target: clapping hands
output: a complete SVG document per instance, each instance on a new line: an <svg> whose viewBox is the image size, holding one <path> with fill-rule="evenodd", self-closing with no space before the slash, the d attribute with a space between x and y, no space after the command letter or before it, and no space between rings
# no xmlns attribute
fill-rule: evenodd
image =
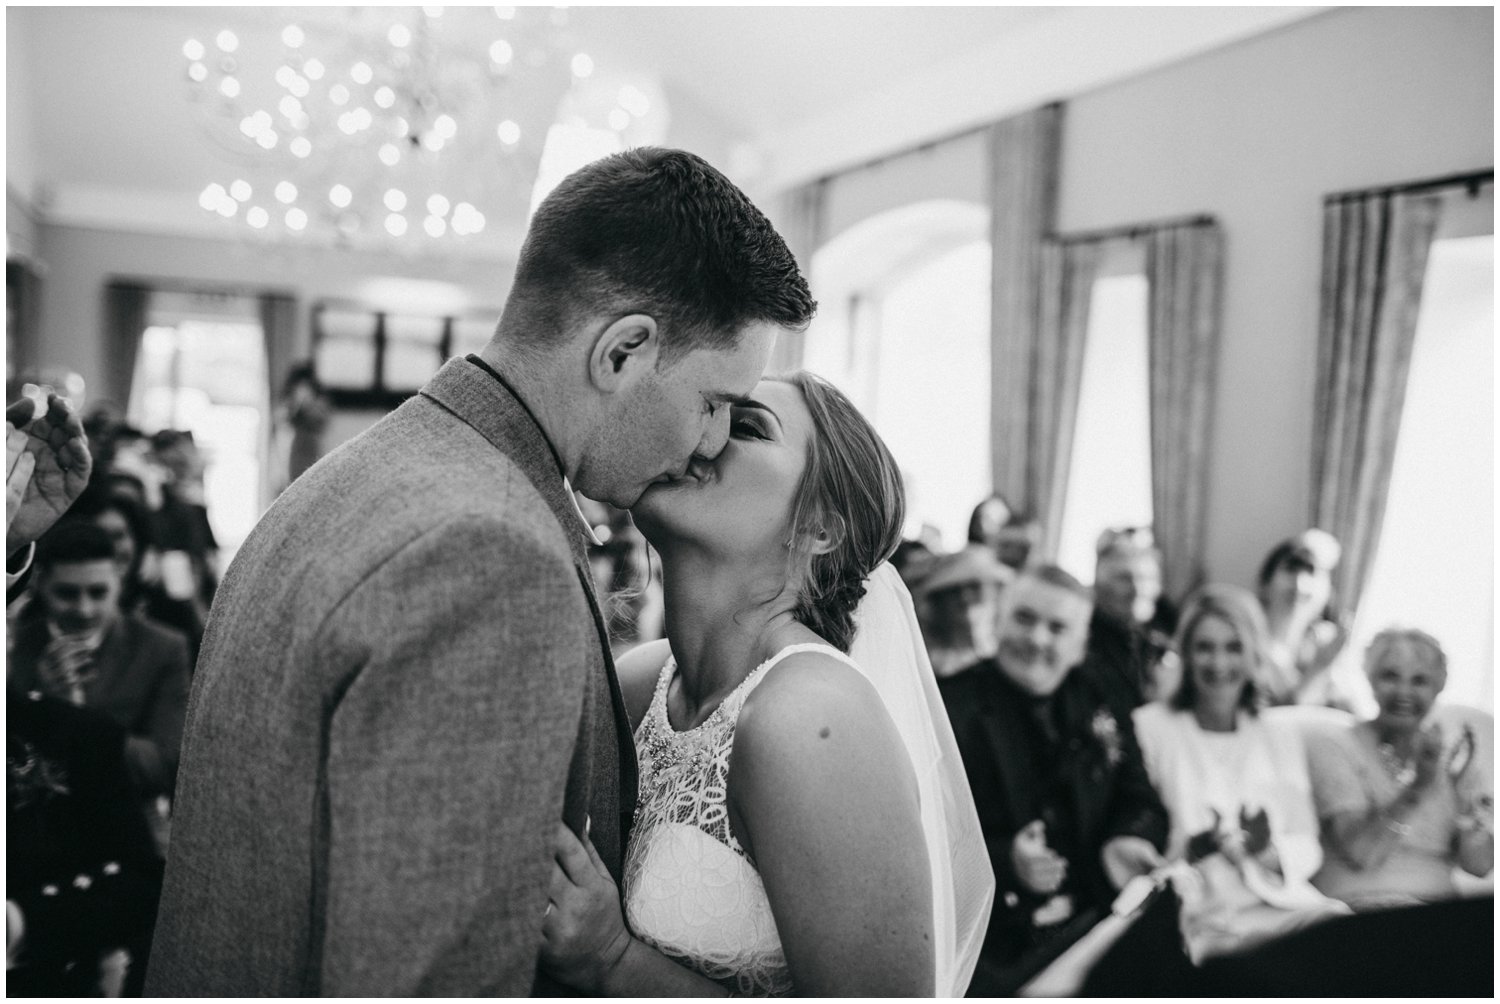
<svg viewBox="0 0 1500 1004"><path fill-rule="evenodd" d="M93 466L81 420L69 401L51 393L44 413L34 416L35 406L29 398L20 400L6 409L7 459L7 556L39 538L69 507L87 485Z"/></svg>

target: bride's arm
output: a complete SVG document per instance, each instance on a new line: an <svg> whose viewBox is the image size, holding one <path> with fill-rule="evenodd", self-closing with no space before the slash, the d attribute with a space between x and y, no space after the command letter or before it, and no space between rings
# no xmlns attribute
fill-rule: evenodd
<svg viewBox="0 0 1500 1004"><path fill-rule="evenodd" d="M752 693L740 715L731 763L728 795L732 815L763 879L796 992L803 996L852 995L932 996L935 985L933 907L930 868L920 819L915 775L896 729L873 687L854 669L827 655L806 652L786 659Z"/></svg>

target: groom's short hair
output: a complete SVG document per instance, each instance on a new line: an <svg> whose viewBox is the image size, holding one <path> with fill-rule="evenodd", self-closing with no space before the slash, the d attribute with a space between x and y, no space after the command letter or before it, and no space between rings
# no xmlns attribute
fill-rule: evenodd
<svg viewBox="0 0 1500 1004"><path fill-rule="evenodd" d="M799 331L808 324L817 308L794 257L768 220L731 181L701 158L685 151L643 147L597 160L565 178L537 207L520 252L513 286L500 323L500 332L519 346L541 347L557 338L576 317L598 313L646 313L657 319L662 331L662 363L669 363L694 348L732 348L746 324L767 323Z"/></svg>

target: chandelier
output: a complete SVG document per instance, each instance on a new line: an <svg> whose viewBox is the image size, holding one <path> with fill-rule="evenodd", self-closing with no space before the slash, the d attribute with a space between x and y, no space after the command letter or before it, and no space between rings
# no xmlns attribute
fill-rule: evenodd
<svg viewBox="0 0 1500 1004"><path fill-rule="evenodd" d="M651 81L624 82L600 73L571 36L568 8L386 8L279 8L297 13L296 21L251 24L242 36L230 27L183 43L188 91L202 127L234 170L209 182L198 197L203 210L237 222L246 232L327 240L341 246L401 243L449 243L473 238L492 226L492 217L522 221L535 194L538 169L560 159L554 148L571 129L575 148L595 156L631 144L656 141L664 126L664 103ZM580 148L577 137L593 137Z"/></svg>

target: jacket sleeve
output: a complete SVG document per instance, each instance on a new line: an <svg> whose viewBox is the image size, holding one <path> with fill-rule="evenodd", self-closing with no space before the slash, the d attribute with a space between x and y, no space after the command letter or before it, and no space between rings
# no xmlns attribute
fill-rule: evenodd
<svg viewBox="0 0 1500 1004"><path fill-rule="evenodd" d="M588 662L584 645L598 645L573 563L524 530L479 517L462 517L416 539L371 573L331 615L320 636L320 651L361 656L340 672L326 725L326 786L318 798L325 823L326 885L313 913L324 918L319 964L322 995L526 995L534 979L553 860L551 850L584 706Z"/></svg>
<svg viewBox="0 0 1500 1004"><path fill-rule="evenodd" d="M1122 757L1115 771L1113 792L1104 832L1104 841L1123 835L1139 836L1149 841L1159 851L1165 851L1168 835L1168 816L1159 796L1151 783L1133 725L1132 715L1122 707L1108 705L1118 724Z"/></svg>

